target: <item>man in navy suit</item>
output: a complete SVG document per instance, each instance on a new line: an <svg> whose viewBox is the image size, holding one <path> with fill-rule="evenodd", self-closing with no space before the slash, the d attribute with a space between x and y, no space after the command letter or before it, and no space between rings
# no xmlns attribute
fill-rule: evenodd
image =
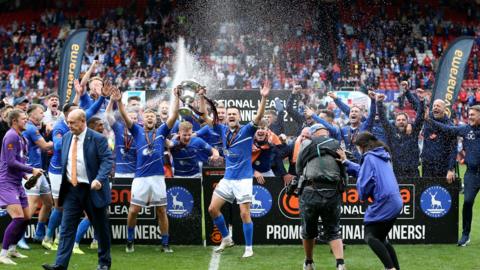
<svg viewBox="0 0 480 270"><path fill-rule="evenodd" d="M63 136L62 149L62 183L60 188L59 205L64 208L61 226L61 240L59 245L55 264L51 265L47 264L42 265L45 270L58 270L67 269L74 244L76 229L79 221L85 210L99 238L98 261L97 270L109 270L111 265L110 246L110 226L108 216L108 206L111 202L111 193L108 176L112 168L111 152L108 147L107 139L99 133L87 128L85 111L76 108L68 116L67 123L71 131Z"/></svg>

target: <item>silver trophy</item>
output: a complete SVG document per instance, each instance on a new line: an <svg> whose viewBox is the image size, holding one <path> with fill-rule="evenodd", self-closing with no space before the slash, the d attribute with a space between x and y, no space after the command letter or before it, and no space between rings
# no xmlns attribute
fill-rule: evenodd
<svg viewBox="0 0 480 270"><path fill-rule="evenodd" d="M188 107L191 107L194 100L197 94L197 93L203 86L199 83L192 79L193 80L185 80L181 82L179 86L181 92L180 94L180 98L182 101L184 106L183 107L179 109L179 114L184 117L193 115L192 114L192 110Z"/></svg>

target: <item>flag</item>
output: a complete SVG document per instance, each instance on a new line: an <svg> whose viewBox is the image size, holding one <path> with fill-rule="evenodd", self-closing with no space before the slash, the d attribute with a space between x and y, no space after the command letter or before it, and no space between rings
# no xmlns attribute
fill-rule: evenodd
<svg viewBox="0 0 480 270"><path fill-rule="evenodd" d="M464 36L456 39L452 42L444 53L440 61L436 74L435 83L432 94L431 107L432 107L435 100L440 99L444 101L446 105L446 110L449 117L451 116L452 108L457 99L461 86L464 77L464 73L474 41L473 37Z"/></svg>
<svg viewBox="0 0 480 270"><path fill-rule="evenodd" d="M60 60L59 75L58 94L60 97L60 102L61 106L72 101L75 96L74 80L79 78L81 67L88 31L87 29L78 29L69 35L63 47Z"/></svg>

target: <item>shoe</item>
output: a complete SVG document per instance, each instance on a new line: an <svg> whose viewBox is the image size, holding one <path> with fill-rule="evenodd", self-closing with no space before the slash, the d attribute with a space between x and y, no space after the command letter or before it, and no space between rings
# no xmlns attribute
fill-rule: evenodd
<svg viewBox="0 0 480 270"><path fill-rule="evenodd" d="M242 258L248 258L253 256L254 254L252 249L246 249L243 255L242 254Z"/></svg>
<svg viewBox="0 0 480 270"><path fill-rule="evenodd" d="M11 250L13 251L8 251L7 256L10 258L18 258L22 259L27 258L29 257L20 253L16 250Z"/></svg>
<svg viewBox="0 0 480 270"><path fill-rule="evenodd" d="M7 256L0 256L0 264L11 265L17 265L17 263L16 263Z"/></svg>
<svg viewBox="0 0 480 270"><path fill-rule="evenodd" d="M303 266L303 270L315 270L315 264L313 263L305 264L304 262Z"/></svg>
<svg viewBox="0 0 480 270"><path fill-rule="evenodd" d="M79 247L76 243L73 249L73 252L74 254L83 255L85 254Z"/></svg>
<svg viewBox="0 0 480 270"><path fill-rule="evenodd" d="M98 241L94 239L91 243L89 249L98 249Z"/></svg>
<svg viewBox="0 0 480 270"><path fill-rule="evenodd" d="M52 242L51 238L50 240L44 239L41 244L42 246L43 247L48 250L53 251L57 251L58 249L58 244L55 240L55 242Z"/></svg>
<svg viewBox="0 0 480 270"><path fill-rule="evenodd" d="M54 245L58 246L60 241L60 237L59 236L55 237L54 244Z"/></svg>
<svg viewBox="0 0 480 270"><path fill-rule="evenodd" d="M97 270L110 270L110 267L106 265L101 266L103 265L98 265L96 269Z"/></svg>
<svg viewBox="0 0 480 270"><path fill-rule="evenodd" d="M54 242L50 239L45 239L45 237L41 244L42 246L43 247L48 250L52 250L52 248L54 244Z"/></svg>
<svg viewBox="0 0 480 270"><path fill-rule="evenodd" d="M24 238L21 238L17 244L17 247L21 249L28 250L30 250L31 249L27 243L26 242Z"/></svg>
<svg viewBox="0 0 480 270"><path fill-rule="evenodd" d="M459 246L463 247L468 246L466 245L470 243L470 239L468 235L463 235L463 233L461 238L458 242L458 246Z"/></svg>
<svg viewBox="0 0 480 270"><path fill-rule="evenodd" d="M134 251L134 241L127 241L126 249L126 253L133 253Z"/></svg>
<svg viewBox="0 0 480 270"><path fill-rule="evenodd" d="M223 252L226 248L233 247L234 245L234 243L231 237L227 237L229 238L222 239L222 241L220 245L216 248L215 247L215 252L219 253Z"/></svg>
<svg viewBox="0 0 480 270"><path fill-rule="evenodd" d="M44 270L66 270L66 268L62 266L58 265L50 264L43 264L42 266Z"/></svg>
<svg viewBox="0 0 480 270"><path fill-rule="evenodd" d="M165 253L171 253L175 252L168 246L170 245L162 245L162 247L161 251Z"/></svg>
<svg viewBox="0 0 480 270"><path fill-rule="evenodd" d="M336 269L339 270L346 270L347 269L345 265L346 264L342 264L338 265Z"/></svg>

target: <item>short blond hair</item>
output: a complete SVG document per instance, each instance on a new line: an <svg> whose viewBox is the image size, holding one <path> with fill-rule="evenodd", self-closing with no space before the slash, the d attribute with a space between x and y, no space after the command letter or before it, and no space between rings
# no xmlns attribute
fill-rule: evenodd
<svg viewBox="0 0 480 270"><path fill-rule="evenodd" d="M188 121L184 121L179 124L179 132L180 130L185 131L187 131L193 129L193 125L189 122Z"/></svg>

